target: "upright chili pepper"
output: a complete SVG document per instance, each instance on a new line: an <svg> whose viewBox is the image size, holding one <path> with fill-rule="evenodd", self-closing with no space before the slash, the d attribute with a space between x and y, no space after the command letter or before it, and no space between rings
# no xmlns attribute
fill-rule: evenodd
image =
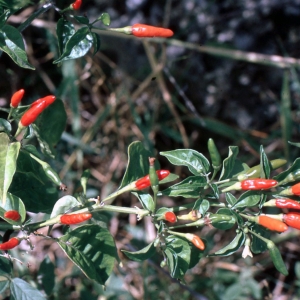
<svg viewBox="0 0 300 300"><path fill-rule="evenodd" d="M298 169L288 174L288 176L286 178L279 182L279 185L287 184L287 183L296 181L300 179L300 169Z"/></svg>
<svg viewBox="0 0 300 300"><path fill-rule="evenodd" d="M300 203L294 200L290 199L286 199L282 198L284 199L272 199L264 203L263 207L273 207L282 208L293 209L300 210Z"/></svg>
<svg viewBox="0 0 300 300"><path fill-rule="evenodd" d="M18 221L20 218L21 217L18 211L14 210L8 210L10 211L6 211L4 214L4 217L8 219L10 219L14 221Z"/></svg>
<svg viewBox="0 0 300 300"><path fill-rule="evenodd" d="M21 89L16 92L15 92L11 98L10 106L13 108L17 108L21 101L24 95L25 91L24 89Z"/></svg>
<svg viewBox="0 0 300 300"><path fill-rule="evenodd" d="M278 194L280 195L293 195L300 196L300 183L298 183L294 185L293 186L283 190Z"/></svg>
<svg viewBox="0 0 300 300"><path fill-rule="evenodd" d="M150 177L151 176L147 175L130 184L133 188L133 190L142 190L146 188L151 186ZM160 181L167 177L170 173L170 171L166 170L157 170L156 173L158 177L159 181Z"/></svg>
<svg viewBox="0 0 300 300"><path fill-rule="evenodd" d="M292 212L291 213L283 214L282 217L283 222L287 224L289 226L296 229L300 229L300 213L296 213Z"/></svg>
<svg viewBox="0 0 300 300"><path fill-rule="evenodd" d="M222 160L219 152L215 144L213 139L210 138L208 141L208 147L209 153L211 158L212 166L214 170L213 178L214 178L216 174L220 169L222 166Z"/></svg>
<svg viewBox="0 0 300 300"><path fill-rule="evenodd" d="M81 6L82 2L82 0L76 0L75 2L70 5L72 9L77 10L79 10Z"/></svg>
<svg viewBox="0 0 300 300"><path fill-rule="evenodd" d="M222 192L225 192L233 190L264 190L269 189L277 185L279 183L275 180L271 179L263 179L257 178L259 179L250 179L244 180L240 182L236 182L236 183L222 190Z"/></svg>
<svg viewBox="0 0 300 300"><path fill-rule="evenodd" d="M66 214L61 216L60 219L60 223L63 224L68 225L77 224L83 222L92 218L92 214L90 213L80 213L76 214Z"/></svg>
<svg viewBox="0 0 300 300"><path fill-rule="evenodd" d="M41 98L33 102L30 106L31 107L33 107L43 102L45 102L45 108L46 108L54 102L56 98L54 95L48 95L48 96Z"/></svg>
<svg viewBox="0 0 300 300"><path fill-rule="evenodd" d="M171 223L175 223L177 219L175 214L176 213L172 212L169 211L164 214L164 219L169 222Z"/></svg>
<svg viewBox="0 0 300 300"><path fill-rule="evenodd" d="M12 238L6 242L1 244L0 245L0 250L9 250L14 248L19 245L19 244L21 240L15 237Z"/></svg>
<svg viewBox="0 0 300 300"><path fill-rule="evenodd" d="M194 246L203 251L205 249L205 245L204 243L199 236L198 236L194 234L189 233L185 234L186 239L194 244Z"/></svg>
<svg viewBox="0 0 300 300"><path fill-rule="evenodd" d="M237 179L240 181L248 179L254 179L259 177L260 175L261 166L259 165L258 165L249 169L238 174ZM276 160L271 160L270 163L273 171L274 170L278 168L281 167L287 163L287 160L283 159L274 159Z"/></svg>

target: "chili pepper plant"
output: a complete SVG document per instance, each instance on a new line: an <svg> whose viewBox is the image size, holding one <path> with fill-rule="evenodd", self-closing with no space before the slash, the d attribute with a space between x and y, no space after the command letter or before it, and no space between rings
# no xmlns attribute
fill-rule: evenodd
<svg viewBox="0 0 300 300"><path fill-rule="evenodd" d="M45 299L44 294L19 278L13 278L14 266L17 262L11 250L23 243L35 246L31 241L32 236L39 236L56 243L79 269L90 279L104 286L112 273L115 265L121 263L115 241L106 224L97 220L106 212L130 214L136 215L138 222L144 218L150 218L156 230L156 238L145 247L136 251L120 249L128 259L140 262L158 256L161 260L161 267L166 269L173 278L183 281L187 271L195 266L203 257L228 256L236 253L243 258L267 251L278 272L287 275L289 271L276 244L272 241L273 237L289 230L298 230L300 226L299 213L266 214L268 206L289 209L298 209L299 201L300 158L296 159L285 171L281 171L287 162L281 158L269 161L264 149L260 147L260 165L250 166L238 159L239 147L230 145L227 158L222 159L213 140L208 140L208 157L192 149L179 149L161 152L157 156L144 148L142 142L136 141L129 145L127 168L118 189L103 199L99 197L91 198L87 196L88 169L83 173L80 181L81 191L68 196L67 187L51 165L56 156L55 148L65 128L67 117L63 101L53 95L45 95L28 105L21 105L27 95L21 86L19 91L12 96L10 107L0 109L7 114L7 119L0 119L0 218L0 229L3 233L0 250L4 251L0 257L2 279L0 289L1 293L9 289L14 299L22 299L28 289L34 299ZM65 8L56 7L53 1L48 2L16 29L5 22L16 11L15 2L4 1L0 6L0 49L8 54L17 49L19 57L9 55L20 67L34 69L28 61L21 33L34 18L54 8L60 17L57 23L58 46L60 54L53 63L58 64L66 60L78 58L84 55L94 46L94 54L100 49L100 38L94 31L96 22L101 21L105 27L110 23L109 15L104 13L91 23L87 17L70 14L73 10L80 10L82 2L77 0ZM104 28L139 37L171 37L172 30L139 24L122 28ZM213 249L202 232L203 227L224 232L231 230L235 235L232 241L218 249ZM186 178L181 178L170 170L161 169L158 162L166 158L171 165L185 167L190 175ZM130 193L138 199L140 206L130 207L115 205L114 200L121 195ZM163 204L162 197L173 197L178 206L168 207ZM60 237L53 237L52 231L54 226L64 228ZM29 214L45 213L43 220L34 221ZM54 283L50 281L44 292L51 296ZM9 38L15 42L15 49L10 48ZM40 229L48 227L48 234L41 234ZM82 26L76 31L73 22L77 22Z"/></svg>

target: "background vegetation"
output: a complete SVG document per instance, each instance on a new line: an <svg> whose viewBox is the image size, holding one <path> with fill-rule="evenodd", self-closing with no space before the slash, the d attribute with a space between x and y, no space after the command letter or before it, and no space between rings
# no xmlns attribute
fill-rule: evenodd
<svg viewBox="0 0 300 300"><path fill-rule="evenodd" d="M44 14L23 31L28 57L36 71L21 69L4 53L0 58L0 106L8 106L11 94L22 87L26 90L26 98L29 102L49 93L63 98L68 116L68 125L57 148L57 159L51 163L66 183L70 194L75 191L83 169L90 169L93 177L89 182L89 195L102 197L118 187L126 166L128 144L139 139L153 153L181 148L192 148L207 155L207 138L213 137L223 156L227 155L229 145L240 146L240 158L252 165L259 163L259 145L263 144L269 159L286 157L290 162L299 156L299 148L289 146L288 141L299 142L299 111L300 89L299 80L300 0L251 1L173 0L128 0L124 1L84 0L81 11L94 18L107 11L112 19L111 27L121 27L138 23L143 23L171 28L175 33L173 39L141 39L101 30L101 51L94 56L90 53L81 59L65 62L59 67L51 63L59 56L54 37L58 15L52 10ZM18 272L28 280L39 277L39 263L47 252L51 261L57 264L56 294L62 299L269 299L297 299L299 295L300 266L298 261L299 233L294 231L277 237L286 263L294 265L294 272L286 278L275 270L266 254L255 256L251 261L242 259L240 252L228 258L204 258L186 277L186 287L173 280L159 265L160 261L148 261L141 264L129 261L123 261L123 268L116 265L114 275L110 278L106 291L83 276L64 255L58 247L37 238L34 250L22 255ZM138 224L136 219L121 215L109 215L111 232L116 239L118 248L137 247L154 238L151 225L146 220ZM232 240L232 235L203 229L201 233L218 249ZM17 26L40 6L37 0L10 18L8 24ZM182 177L186 176L184 169L169 166L167 160L158 156L161 165ZM127 194L116 200L133 207L137 200ZM165 206L178 205L182 200L165 198ZM57 7L67 7L71 1L56 0Z"/></svg>

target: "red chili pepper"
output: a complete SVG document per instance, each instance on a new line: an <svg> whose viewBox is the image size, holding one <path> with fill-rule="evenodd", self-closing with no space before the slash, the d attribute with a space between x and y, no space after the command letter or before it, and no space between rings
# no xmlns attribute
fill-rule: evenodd
<svg viewBox="0 0 300 300"><path fill-rule="evenodd" d="M288 213L283 215L283 222L284 222L289 226L293 228L300 229L300 214L298 213Z"/></svg>
<svg viewBox="0 0 300 300"><path fill-rule="evenodd" d="M16 92L15 92L11 98L10 106L14 108L17 108L22 99L24 95L25 91L24 89L21 89Z"/></svg>
<svg viewBox="0 0 300 300"><path fill-rule="evenodd" d="M60 217L60 223L63 224L68 225L77 224L83 222L92 218L92 214L90 213L79 213L77 214L66 214Z"/></svg>
<svg viewBox="0 0 300 300"><path fill-rule="evenodd" d="M11 211L7 211L4 213L4 217L8 219L10 219L14 221L18 221L20 219L20 215L18 211L14 210L9 210Z"/></svg>
<svg viewBox="0 0 300 300"><path fill-rule="evenodd" d="M30 106L31 107L33 107L43 102L47 103L46 104L46 108L55 101L56 97L53 95L48 95L48 96L41 98L33 102Z"/></svg>
<svg viewBox="0 0 300 300"><path fill-rule="evenodd" d="M286 231L288 228L288 227L285 223L281 221L268 216L262 215L261 214L258 218L258 224L273 231L282 232Z"/></svg>
<svg viewBox="0 0 300 300"><path fill-rule="evenodd" d="M142 190L148 187L151 185L150 178L149 174L137 180L134 185L136 190ZM157 170L156 173L158 177L159 181L160 181L167 177L170 173L170 171L166 170Z"/></svg>
<svg viewBox="0 0 300 300"><path fill-rule="evenodd" d="M257 178L259 179L247 179L240 182L238 182L227 188L222 190L222 192L226 192L232 190L263 190L271 188L277 185L279 183L275 180L271 179L263 179Z"/></svg>
<svg viewBox="0 0 300 300"><path fill-rule="evenodd" d="M72 4L71 5L74 10L76 10L80 9L82 2L82 0L77 0Z"/></svg>
<svg viewBox="0 0 300 300"><path fill-rule="evenodd" d="M1 244L0 245L0 250L9 250L15 248L18 244L19 246L19 244L21 240L15 237L12 238L6 242Z"/></svg>
<svg viewBox="0 0 300 300"><path fill-rule="evenodd" d="M40 102L40 103L35 105L32 107L31 107L25 112L20 121L20 125L24 127L28 126L34 122L37 118L43 111L46 107L46 102L44 101L45 102Z"/></svg>
<svg viewBox="0 0 300 300"><path fill-rule="evenodd" d="M173 36L173 31L169 29L159 27L151 26L143 24L133 24L135 25L131 26L132 34L137 37L169 37Z"/></svg>
<svg viewBox="0 0 300 300"><path fill-rule="evenodd" d="M263 206L269 206L273 207L282 208L293 209L300 210L300 203L294 200L290 199L272 199L267 202L265 202Z"/></svg>
<svg viewBox="0 0 300 300"><path fill-rule="evenodd" d="M173 213L175 212L169 212L171 211L167 212L164 214L164 219L169 222L171 223L175 223L177 219L175 214Z"/></svg>
<svg viewBox="0 0 300 300"><path fill-rule="evenodd" d="M194 246L201 250L204 250L205 249L205 245L203 241L202 242L201 238L194 234L187 233L185 236L187 240L188 240L194 244Z"/></svg>

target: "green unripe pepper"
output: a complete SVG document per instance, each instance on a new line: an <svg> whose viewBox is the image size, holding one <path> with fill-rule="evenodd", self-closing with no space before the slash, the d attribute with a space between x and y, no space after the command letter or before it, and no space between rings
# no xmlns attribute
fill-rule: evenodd
<svg viewBox="0 0 300 300"><path fill-rule="evenodd" d="M222 166L222 162L220 154L215 144L213 139L210 138L208 141L208 148L211 159L213 169L218 171L221 167Z"/></svg>
<svg viewBox="0 0 300 300"><path fill-rule="evenodd" d="M249 169L238 174L237 177L238 180L241 181L248 179L260 178L260 164ZM276 160L271 160L270 163L273 171L274 170L278 168L281 167L287 163L288 162L284 159L274 159Z"/></svg>

